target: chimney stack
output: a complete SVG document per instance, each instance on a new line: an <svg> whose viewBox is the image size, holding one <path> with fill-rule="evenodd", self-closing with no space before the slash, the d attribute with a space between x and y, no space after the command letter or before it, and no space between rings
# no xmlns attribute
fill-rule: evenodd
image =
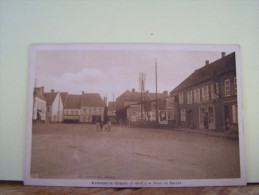
<svg viewBox="0 0 259 195"><path fill-rule="evenodd" d="M54 89L51 89L51 93L54 93L55 92Z"/></svg>
<svg viewBox="0 0 259 195"><path fill-rule="evenodd" d="M168 96L168 91L164 90L166 91L163 91L163 94L167 96Z"/></svg>
<svg viewBox="0 0 259 195"><path fill-rule="evenodd" d="M206 60L205 63L205 65L208 65L209 64L209 60Z"/></svg>
<svg viewBox="0 0 259 195"><path fill-rule="evenodd" d="M82 90L82 94L85 94L84 90L83 92Z"/></svg>
<svg viewBox="0 0 259 195"><path fill-rule="evenodd" d="M135 93L135 88L133 88L132 91L132 93Z"/></svg>
<svg viewBox="0 0 259 195"><path fill-rule="evenodd" d="M221 53L222 57L222 58L226 56L226 53L224 52Z"/></svg>

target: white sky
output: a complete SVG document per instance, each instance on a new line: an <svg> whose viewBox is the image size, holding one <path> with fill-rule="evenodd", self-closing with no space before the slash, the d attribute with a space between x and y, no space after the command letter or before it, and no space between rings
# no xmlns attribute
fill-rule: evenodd
<svg viewBox="0 0 259 195"><path fill-rule="evenodd" d="M155 59L157 60L158 78L158 92L162 92L166 90L169 92L182 82L188 76L195 70L205 65L205 61L208 60L211 62L221 58L221 51L181 51L161 50L157 49L151 50L103 50L73 49L65 50L61 49L55 50L47 50L43 49L35 51L35 57L33 63L35 66L35 77L37 80L37 87L44 86L45 92L54 89L55 91L68 92L72 94L80 94L83 90L87 93L100 93L102 97L107 95L109 101L113 100L114 93L115 99L125 91L134 88L139 92L139 73L146 73L146 78L145 89L155 93Z"/></svg>

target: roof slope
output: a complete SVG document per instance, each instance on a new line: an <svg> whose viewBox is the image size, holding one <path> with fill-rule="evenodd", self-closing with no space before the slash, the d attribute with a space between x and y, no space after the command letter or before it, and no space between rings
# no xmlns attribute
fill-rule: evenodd
<svg viewBox="0 0 259 195"><path fill-rule="evenodd" d="M46 92L43 94L46 100L46 104L48 105L52 105L58 93L56 92Z"/></svg>
<svg viewBox="0 0 259 195"><path fill-rule="evenodd" d="M81 106L94 107L103 107L104 105L104 103L100 95L101 94L95 93L85 93L82 95L82 99Z"/></svg>
<svg viewBox="0 0 259 195"><path fill-rule="evenodd" d="M66 109L80 109L81 105L81 103L82 95L74 95L68 94L67 99L65 103L64 109L65 108Z"/></svg>
<svg viewBox="0 0 259 195"><path fill-rule="evenodd" d="M232 53L220 59L202 67L196 70L188 77L174 89L169 93L172 94L178 91L189 87L200 83L211 79L228 72L235 71L235 53Z"/></svg>
<svg viewBox="0 0 259 195"><path fill-rule="evenodd" d="M68 95L68 92L60 92L60 94L63 105L65 105L66 100Z"/></svg>

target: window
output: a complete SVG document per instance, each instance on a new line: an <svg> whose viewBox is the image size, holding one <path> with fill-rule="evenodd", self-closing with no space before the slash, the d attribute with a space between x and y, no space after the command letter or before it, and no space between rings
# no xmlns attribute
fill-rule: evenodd
<svg viewBox="0 0 259 195"><path fill-rule="evenodd" d="M183 104L184 102L183 92L180 92L178 96L179 96L179 104Z"/></svg>
<svg viewBox="0 0 259 195"><path fill-rule="evenodd" d="M186 121L186 113L185 109L181 109L181 121Z"/></svg>
<svg viewBox="0 0 259 195"><path fill-rule="evenodd" d="M234 85L235 95L237 95L237 81L235 76L234 78Z"/></svg>
<svg viewBox="0 0 259 195"><path fill-rule="evenodd" d="M209 88L210 87L206 86L202 88L202 101L205 101L209 100Z"/></svg>
<svg viewBox="0 0 259 195"><path fill-rule="evenodd" d="M197 89L193 91L194 95L194 103L199 103L200 101L200 89Z"/></svg>
<svg viewBox="0 0 259 195"><path fill-rule="evenodd" d="M219 88L218 83L214 83L212 84L211 85L211 99L217 99L219 96Z"/></svg>
<svg viewBox="0 0 259 195"><path fill-rule="evenodd" d="M232 113L233 123L238 124L238 110L237 105L232 105Z"/></svg>
<svg viewBox="0 0 259 195"><path fill-rule="evenodd" d="M230 96L230 79L228 79L224 81L225 87L225 96Z"/></svg>
<svg viewBox="0 0 259 195"><path fill-rule="evenodd" d="M187 94L187 104L192 104L192 91L188 91Z"/></svg>

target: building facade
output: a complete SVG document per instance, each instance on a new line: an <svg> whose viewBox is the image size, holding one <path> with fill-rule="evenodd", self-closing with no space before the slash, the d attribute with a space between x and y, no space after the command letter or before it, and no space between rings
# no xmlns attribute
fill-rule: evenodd
<svg viewBox="0 0 259 195"><path fill-rule="evenodd" d="M107 111L107 116L109 121L111 121L111 123L116 123L116 102L114 101L112 102L108 102Z"/></svg>
<svg viewBox="0 0 259 195"><path fill-rule="evenodd" d="M226 56L222 52L222 58L212 63L206 62L205 66L197 70L196 70L179 85L170 92L172 98L170 102L172 114L171 122L177 126L192 128L207 129L221 131L234 130L238 130L237 99L237 82L236 73L235 52Z"/></svg>
<svg viewBox="0 0 259 195"><path fill-rule="evenodd" d="M81 109L81 105L82 95L80 95L68 94L65 104L64 109L63 121L66 123L79 123L80 121Z"/></svg>
<svg viewBox="0 0 259 195"><path fill-rule="evenodd" d="M46 120L48 122L63 122L64 105L67 97L68 93L63 92L65 93L56 92L53 90L50 91L52 92L48 92L44 93L44 97L46 98L47 107Z"/></svg>
<svg viewBox="0 0 259 195"><path fill-rule="evenodd" d="M100 121L104 121L104 116L105 106L100 94L96 93L85 93L83 92L81 101L80 112L80 122L85 123L95 123Z"/></svg>
<svg viewBox="0 0 259 195"><path fill-rule="evenodd" d="M44 91L44 87L38 87L34 88L33 97L33 109L32 118L33 122L42 122L46 120L46 100L43 95Z"/></svg>
<svg viewBox="0 0 259 195"><path fill-rule="evenodd" d="M121 95L116 99L116 113L117 121L119 121L125 123L135 123L140 121L151 122L156 122L156 117L157 119L156 113L158 110L158 122L163 123L167 120L167 112L165 109L165 100L168 96L168 92L166 91L163 93L151 93L148 91L141 93L142 92L137 92L133 88L131 92L128 90ZM158 106L155 105L158 104Z"/></svg>

